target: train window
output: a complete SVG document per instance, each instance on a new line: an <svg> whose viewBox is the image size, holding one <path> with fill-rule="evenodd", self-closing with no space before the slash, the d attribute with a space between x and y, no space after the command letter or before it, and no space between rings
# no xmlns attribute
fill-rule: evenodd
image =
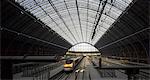
<svg viewBox="0 0 150 80"><path fill-rule="evenodd" d="M66 64L71 64L73 61L74 60L66 60Z"/></svg>

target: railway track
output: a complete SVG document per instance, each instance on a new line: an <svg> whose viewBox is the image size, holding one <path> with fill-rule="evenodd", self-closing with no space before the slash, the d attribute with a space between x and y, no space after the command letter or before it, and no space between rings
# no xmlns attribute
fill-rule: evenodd
<svg viewBox="0 0 150 80"><path fill-rule="evenodd" d="M61 72L49 79L50 80L67 80L69 77L69 75L70 77L72 73L67 73L63 71L61 71Z"/></svg>
<svg viewBox="0 0 150 80"><path fill-rule="evenodd" d="M139 70L139 74L137 76L141 78L148 79L150 79L150 72L140 71Z"/></svg>
<svg viewBox="0 0 150 80"><path fill-rule="evenodd" d="M80 63L81 64L83 59L81 59L81 60L77 65L72 72L66 72L62 71L60 72L56 75L50 78L49 80L68 80L71 76L71 75L76 73L76 69L80 67ZM77 73L76 75L78 75Z"/></svg>

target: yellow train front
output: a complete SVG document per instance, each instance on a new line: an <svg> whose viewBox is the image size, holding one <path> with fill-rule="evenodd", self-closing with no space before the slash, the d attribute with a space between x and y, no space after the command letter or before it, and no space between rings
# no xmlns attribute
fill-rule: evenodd
<svg viewBox="0 0 150 80"><path fill-rule="evenodd" d="M79 57L75 58L67 59L64 64L64 71L66 72L73 71L73 70L78 63L80 58L81 57Z"/></svg>
<svg viewBox="0 0 150 80"><path fill-rule="evenodd" d="M75 63L74 64L74 60L68 59L70 60L66 60L64 66L64 71L73 71Z"/></svg>

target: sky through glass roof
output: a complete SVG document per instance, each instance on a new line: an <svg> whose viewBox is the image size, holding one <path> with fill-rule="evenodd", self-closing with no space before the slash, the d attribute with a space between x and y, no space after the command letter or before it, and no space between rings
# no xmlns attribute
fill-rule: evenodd
<svg viewBox="0 0 150 80"><path fill-rule="evenodd" d="M34 16L61 36L73 45L74 45L81 42L86 42L91 44L94 45L102 36L111 26L118 18L122 13L129 5L132 1L133 0L15 0L17 4L18 2L26 11L30 12Z"/></svg>
<svg viewBox="0 0 150 80"><path fill-rule="evenodd" d="M69 51L82 52L99 52L98 49L97 49L93 46L89 44L85 43L81 43L77 44L72 47L67 51Z"/></svg>

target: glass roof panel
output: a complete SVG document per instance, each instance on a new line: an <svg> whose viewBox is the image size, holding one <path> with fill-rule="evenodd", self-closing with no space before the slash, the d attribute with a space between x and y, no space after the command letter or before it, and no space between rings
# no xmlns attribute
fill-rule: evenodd
<svg viewBox="0 0 150 80"><path fill-rule="evenodd" d="M79 43L81 44L77 44L70 48L69 51L82 52L98 52L98 50L93 46L89 44L85 43Z"/></svg>
<svg viewBox="0 0 150 80"><path fill-rule="evenodd" d="M48 26L65 39L73 45L78 43L81 42L87 42L94 45L101 37L111 26L120 15L132 1L132 0L102 0L100 4L100 1L98 0L77 0L77 3L76 0L15 0L17 4L18 2L24 9L32 14L39 20L43 22L44 24ZM98 23L98 27L97 27L95 35L93 39L91 37L96 24L97 23ZM107 1L106 5L105 6L103 5L105 1ZM98 18L100 18L99 22L98 19ZM104 6L104 11L103 9ZM102 11L102 15L101 13Z"/></svg>

